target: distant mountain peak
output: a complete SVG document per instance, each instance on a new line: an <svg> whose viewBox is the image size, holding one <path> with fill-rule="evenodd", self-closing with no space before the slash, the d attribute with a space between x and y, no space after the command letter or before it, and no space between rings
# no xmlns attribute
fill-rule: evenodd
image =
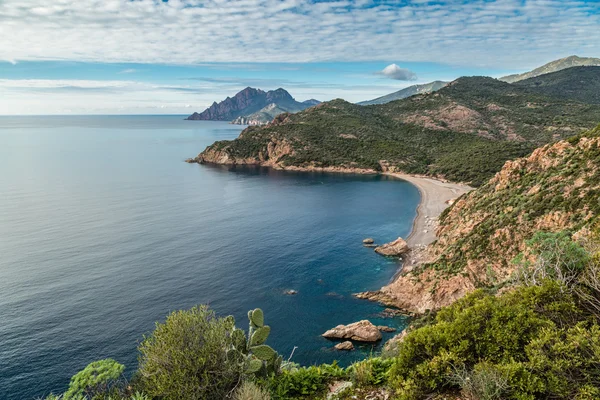
<svg viewBox="0 0 600 400"><path fill-rule="evenodd" d="M511 83L517 82L522 80L539 76L545 74L559 71L568 68L580 66L600 66L600 58L578 57L580 56L572 55L567 57L552 61L531 71L520 74L516 74L505 76L499 79L506 82Z"/></svg>
<svg viewBox="0 0 600 400"><path fill-rule="evenodd" d="M252 121L256 124L269 122L278 114L282 112L297 112L313 105L303 102L297 102L284 88L279 88L266 92L260 89L248 86L240 91L233 97L228 97L219 103L215 102L209 107L201 113L195 112L186 119L191 120L203 120L234 121L234 123L248 123L245 121Z"/></svg>
<svg viewBox="0 0 600 400"><path fill-rule="evenodd" d="M379 97L375 99L361 102L357 103L359 105L365 105L384 104L393 101L398 100L412 96L417 94L430 93L438 90L442 88L448 84L448 82L440 81L434 81L429 83L423 84L413 85L408 87L384 96Z"/></svg>

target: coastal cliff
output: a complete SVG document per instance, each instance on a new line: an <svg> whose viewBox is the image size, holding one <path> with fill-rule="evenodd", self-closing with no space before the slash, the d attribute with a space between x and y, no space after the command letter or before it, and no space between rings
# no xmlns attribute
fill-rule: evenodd
<svg viewBox="0 0 600 400"><path fill-rule="evenodd" d="M574 233L574 237L581 238L586 236L589 226L600 214L600 164L600 127L585 134L537 149L528 157L510 161L485 185L459 198L440 218L436 241L422 252L422 263L403 272L396 280L379 291L362 294L360 297L378 301L414 313L421 313L447 306L477 288L510 285L515 266L511 260L521 253L528 251L527 242L538 231L557 232L566 230Z"/></svg>

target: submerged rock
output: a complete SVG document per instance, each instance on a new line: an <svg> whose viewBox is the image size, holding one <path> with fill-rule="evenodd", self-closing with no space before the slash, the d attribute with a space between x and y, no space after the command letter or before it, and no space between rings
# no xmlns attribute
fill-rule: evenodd
<svg viewBox="0 0 600 400"><path fill-rule="evenodd" d="M375 244L365 244L362 246L369 248L375 248L378 246Z"/></svg>
<svg viewBox="0 0 600 400"><path fill-rule="evenodd" d="M341 339L348 339L365 342L375 342L381 340L382 336L377 327L367 320L363 320L347 325L339 325L325 332L322 336L326 338Z"/></svg>
<svg viewBox="0 0 600 400"><path fill-rule="evenodd" d="M376 253L386 256L399 256L408 252L409 251L409 247L406 241L400 237L394 241L374 248Z"/></svg>
<svg viewBox="0 0 600 400"><path fill-rule="evenodd" d="M298 294L298 291L293 289L289 289L284 291L284 294L289 295L294 295Z"/></svg>
<svg viewBox="0 0 600 400"><path fill-rule="evenodd" d="M335 349L338 350L350 351L354 350L354 346L352 342L350 341L346 341L339 343L334 346Z"/></svg>

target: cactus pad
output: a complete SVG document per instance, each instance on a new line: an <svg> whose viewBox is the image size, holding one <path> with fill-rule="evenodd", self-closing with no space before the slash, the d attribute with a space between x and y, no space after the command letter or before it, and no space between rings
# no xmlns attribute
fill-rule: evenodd
<svg viewBox="0 0 600 400"><path fill-rule="evenodd" d="M254 326L256 328L258 328L263 327L264 323L264 316L263 311L259 308L257 308L253 310L251 314L250 321Z"/></svg>
<svg viewBox="0 0 600 400"><path fill-rule="evenodd" d="M260 346L255 346L251 348L252 354L257 358L264 361L268 361L276 357L278 355L277 354L270 346L266 345L258 345Z"/></svg>
<svg viewBox="0 0 600 400"><path fill-rule="evenodd" d="M270 333L270 327L268 326L264 326L262 327L257 329L252 335L250 342L250 346L255 346L263 344L267 339Z"/></svg>

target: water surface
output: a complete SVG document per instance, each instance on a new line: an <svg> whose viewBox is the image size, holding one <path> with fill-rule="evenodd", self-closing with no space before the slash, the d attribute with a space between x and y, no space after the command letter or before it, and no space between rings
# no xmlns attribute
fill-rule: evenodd
<svg viewBox="0 0 600 400"><path fill-rule="evenodd" d="M171 311L206 302L220 314L234 314L240 327L247 328L246 313L249 308L262 307L272 331L269 343L287 357L297 345L293 360L306 365L339 360L345 365L373 350L368 345L353 353L333 352L333 343L319 336L328 328L368 317L373 323L404 327L403 319L380 319L381 306L351 298L353 292L377 289L388 282L398 267L397 262L379 256L360 244L369 235L380 243L408 235L419 198L418 190L406 182L387 177L283 172L274 170L201 166L182 162L216 140L236 138L242 127L218 122L183 121L181 116L0 117L0 399L22 400L64 390L71 376L90 362L109 356L126 365L129 373L136 367L136 347L143 334L148 332ZM295 296L284 295L286 289L298 290Z"/></svg>

